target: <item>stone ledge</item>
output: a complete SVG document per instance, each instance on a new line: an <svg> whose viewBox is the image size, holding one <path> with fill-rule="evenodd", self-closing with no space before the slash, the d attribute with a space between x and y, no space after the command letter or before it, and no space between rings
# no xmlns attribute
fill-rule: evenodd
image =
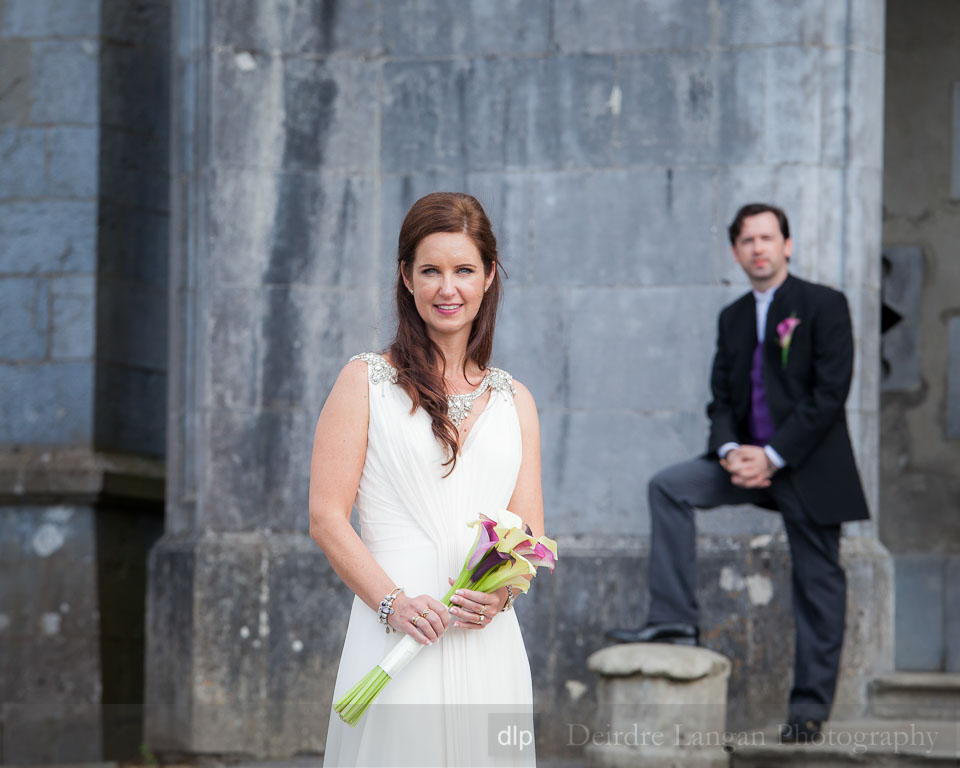
<svg viewBox="0 0 960 768"><path fill-rule="evenodd" d="M730 660L720 654L704 648L655 643L631 643L602 649L588 657L588 669L603 676L628 676L637 674L649 677L659 677L681 682L689 682L716 675L728 677L731 669Z"/></svg>
<svg viewBox="0 0 960 768"><path fill-rule="evenodd" d="M886 718L924 718L960 722L960 674L942 673L905 673L901 672L878 677L869 684L871 711L876 716Z"/></svg>
<svg viewBox="0 0 960 768"><path fill-rule="evenodd" d="M8 447L0 449L0 504L19 505L46 503L93 503L105 496L117 499L128 499L162 501L164 497L165 465L162 460L124 454L99 452L86 447L43 447L32 446L19 449Z"/></svg>

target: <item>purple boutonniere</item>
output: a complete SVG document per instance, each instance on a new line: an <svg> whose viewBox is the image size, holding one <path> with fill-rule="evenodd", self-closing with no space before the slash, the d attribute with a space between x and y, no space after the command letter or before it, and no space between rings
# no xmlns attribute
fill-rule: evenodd
<svg viewBox="0 0 960 768"><path fill-rule="evenodd" d="M782 368L785 369L787 365L788 355L793 333L795 329L801 322L796 316L795 312L789 317L784 319L777 325L776 330L779 337L779 345L781 349Z"/></svg>

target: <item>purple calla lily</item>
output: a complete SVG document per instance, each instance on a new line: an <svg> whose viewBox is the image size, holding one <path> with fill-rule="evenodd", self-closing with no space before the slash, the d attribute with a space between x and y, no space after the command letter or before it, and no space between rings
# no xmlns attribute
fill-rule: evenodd
<svg viewBox="0 0 960 768"><path fill-rule="evenodd" d="M467 561L466 569L471 570L475 569L489 550L495 546L499 539L495 529L495 523L486 521L480 521L478 525L478 537L473 549Z"/></svg>
<svg viewBox="0 0 960 768"><path fill-rule="evenodd" d="M500 551L495 547L491 547L475 569L471 577L471 581L475 583L480 581L489 571L507 561L513 559L509 552L505 553Z"/></svg>

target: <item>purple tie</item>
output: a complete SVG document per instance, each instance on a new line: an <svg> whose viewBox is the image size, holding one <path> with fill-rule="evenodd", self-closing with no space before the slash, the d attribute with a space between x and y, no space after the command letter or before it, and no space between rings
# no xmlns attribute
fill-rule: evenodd
<svg viewBox="0 0 960 768"><path fill-rule="evenodd" d="M774 427L767 404L763 380L763 366L762 343L758 342L753 355L753 362L750 375L751 383L751 406L748 423L751 438L754 444L762 446L768 444L774 433Z"/></svg>

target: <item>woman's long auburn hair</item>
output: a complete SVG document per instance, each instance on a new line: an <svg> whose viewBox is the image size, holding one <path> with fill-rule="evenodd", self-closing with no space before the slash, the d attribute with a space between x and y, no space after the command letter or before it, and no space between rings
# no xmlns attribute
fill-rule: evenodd
<svg viewBox="0 0 960 768"><path fill-rule="evenodd" d="M447 415L447 398L443 376L446 360L440 348L428 335L426 326L404 281L404 273L410 280L417 247L428 236L435 233L462 233L469 236L481 255L485 277L494 272L493 280L483 297L469 335L463 370L465 378L467 363L472 359L482 371L486 369L492 352L496 315L501 295L497 243L489 221L480 202L472 196L462 193L438 192L426 195L415 202L406 215L398 239L398 266L396 286L397 332L389 348L390 357L398 373L397 383L406 391L412 402L412 412L421 407L430 415L434 437L448 450L449 458L442 466L451 466L447 474L454 470L459 447L458 430Z"/></svg>

